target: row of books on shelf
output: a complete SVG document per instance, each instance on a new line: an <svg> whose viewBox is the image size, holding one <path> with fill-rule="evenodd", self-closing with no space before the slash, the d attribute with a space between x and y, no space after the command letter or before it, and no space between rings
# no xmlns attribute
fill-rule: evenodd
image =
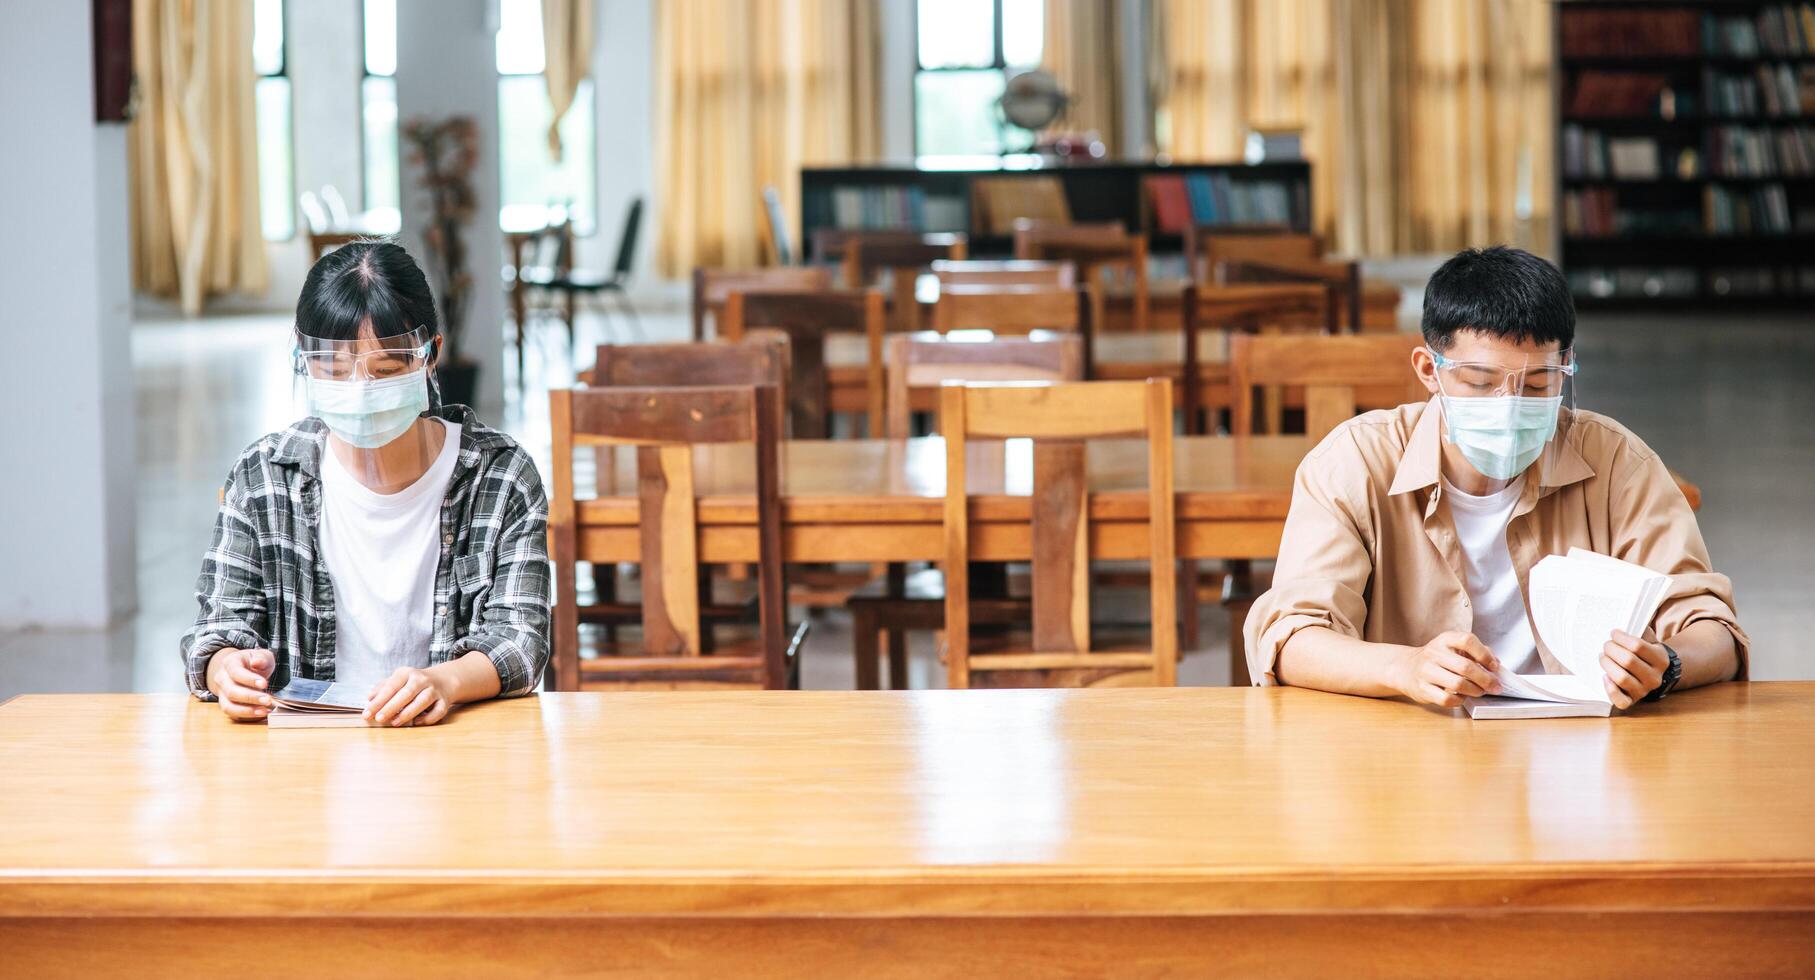
<svg viewBox="0 0 1815 980"><path fill-rule="evenodd" d="M1755 57L1761 54L1778 56L1815 54L1815 2L1768 4L1759 9L1754 16L1706 14L1702 23L1703 48L1706 54L1735 57Z"/></svg>
<svg viewBox="0 0 1815 980"><path fill-rule="evenodd" d="M1607 298L1657 298L1815 296L1815 265L1796 266L1763 266L1711 268L1704 272L1693 267L1673 266L1638 266L1572 268L1568 275L1572 292L1578 297Z"/></svg>
<svg viewBox="0 0 1815 980"><path fill-rule="evenodd" d="M1690 89L1676 86L1668 73L1615 70L1583 70L1575 73L1569 85L1564 115L1576 118L1652 118L1668 120L1694 118L1699 112L1699 95Z"/></svg>
<svg viewBox="0 0 1815 980"><path fill-rule="evenodd" d="M927 231L965 231L967 224L965 202L961 198L928 195L923 188L915 186L837 186L824 196L812 196L807 203L809 224L847 229L876 229L915 228Z"/></svg>
<svg viewBox="0 0 1815 980"><path fill-rule="evenodd" d="M1815 176L1815 125L1776 127L1730 125L1710 128L1707 135L1709 169L1714 175L1736 177Z"/></svg>
<svg viewBox="0 0 1815 980"><path fill-rule="evenodd" d="M1570 10L1566 4L1560 15L1560 42L1565 57L1660 56L1695 56L1701 49L1702 23L1695 10L1683 8L1652 8L1629 10L1589 7Z"/></svg>
<svg viewBox="0 0 1815 980"><path fill-rule="evenodd" d="M1793 209L1784 185L1778 184L1764 184L1747 188L1737 188L1712 185L1704 188L1704 202L1705 230L1711 234L1749 235L1754 234L1781 234L1815 232L1815 205Z"/></svg>
<svg viewBox="0 0 1815 980"><path fill-rule="evenodd" d="M1562 216L1565 234L1576 238L1657 236L1662 237L1702 234L1739 236L1802 233L1815 233L1815 203L1794 206L1784 185L1772 183L1746 187L1704 186L1700 206L1622 206L1614 189L1605 187L1570 190L1563 195Z"/></svg>
<svg viewBox="0 0 1815 980"><path fill-rule="evenodd" d="M1794 66L1785 61L1773 64L1758 64L1747 73L1704 72L1704 95L1710 116L1815 116L1815 62Z"/></svg>
<svg viewBox="0 0 1815 980"><path fill-rule="evenodd" d="M1646 136L1614 135L1575 124L1565 124L1561 130L1563 176L1567 179L1641 181L1662 179L1693 180L1703 176L1738 178L1815 177L1815 125L1771 126L1724 125L1708 127L1704 136L1705 153L1680 141Z"/></svg>
<svg viewBox="0 0 1815 980"><path fill-rule="evenodd" d="M1183 174L1155 174L1145 178L1155 229L1162 233L1183 233L1189 226L1279 224L1301 229L1309 224L1308 189L1300 181L1233 179L1227 173L1203 171Z"/></svg>

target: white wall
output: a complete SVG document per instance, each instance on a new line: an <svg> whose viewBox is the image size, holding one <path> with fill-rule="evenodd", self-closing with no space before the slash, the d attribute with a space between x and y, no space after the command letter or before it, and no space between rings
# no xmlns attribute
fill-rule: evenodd
<svg viewBox="0 0 1815 980"><path fill-rule="evenodd" d="M6 427L0 479L0 628L103 629L132 611L136 601L133 391L130 363L125 127L93 123L90 4L55 0L8 0L0 5L0 131L9 135L9 148L0 154L0 210L13 233L0 242L0 348L9 371L0 391L0 416Z"/></svg>
<svg viewBox="0 0 1815 980"><path fill-rule="evenodd" d="M492 0L399 0L397 86L400 120L469 115L478 126L478 161L471 178L475 195L473 221L464 228L473 284L463 336L464 353L481 364L476 406L483 418L500 418L502 407L503 340L505 309L502 281L497 273L504 240L497 221L500 198L498 147L498 81L495 56L496 8ZM429 269L432 283L440 290L422 234L430 221L425 195L408 191L413 167L405 163L401 242Z"/></svg>
<svg viewBox="0 0 1815 980"><path fill-rule="evenodd" d="M597 233L578 244L576 259L583 267L606 270L615 259L624 218L631 201L640 197L645 203L632 281L646 287L653 280L656 228L654 49L656 0L598 0L593 63L597 176Z"/></svg>

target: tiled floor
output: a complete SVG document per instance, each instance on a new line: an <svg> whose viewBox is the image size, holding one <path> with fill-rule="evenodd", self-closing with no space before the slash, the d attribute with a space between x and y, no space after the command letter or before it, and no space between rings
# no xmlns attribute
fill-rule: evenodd
<svg viewBox="0 0 1815 980"><path fill-rule="evenodd" d="M1686 315L1640 319L1584 316L1581 331L1581 404L1618 416L1705 490L1701 521L1717 567L1734 578L1743 622L1755 638L1755 678L1815 678L1815 654L1799 643L1803 590L1815 583L1815 328L1815 316L1717 317ZM250 316L189 321L152 319L136 327L133 347L139 407L139 615L109 634L0 633L0 699L28 691L181 690L182 682L176 643L194 611L191 589L216 506L216 490L238 452L260 434L283 425L299 413L287 360L288 317ZM805 684L818 689L851 686L848 622L840 612L817 617L805 657ZM1180 672L1184 684L1226 683L1226 617L1214 607L1206 609L1203 648L1187 655ZM545 455L548 436L545 403L507 406L502 420L523 442ZM558 335L550 333L530 351L532 383L564 383L572 379ZM920 639L910 673L916 687L939 683L929 639ZM682 337L685 318L674 312L643 317L650 339ZM584 323L588 341L606 337L608 325Z"/></svg>

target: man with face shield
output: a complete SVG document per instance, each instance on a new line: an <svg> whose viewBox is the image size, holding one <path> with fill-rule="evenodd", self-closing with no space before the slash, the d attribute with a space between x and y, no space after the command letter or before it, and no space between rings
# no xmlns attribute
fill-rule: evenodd
<svg viewBox="0 0 1815 980"><path fill-rule="evenodd" d="M1333 431L1300 465L1272 587L1252 608L1243 630L1251 674L1258 685L1285 684L1369 696L1402 696L1447 708L1501 689L1494 674L1565 672L1535 641L1523 589L1531 569L1541 558L1579 547L1671 575L1672 585L1645 635L1611 634L1600 657L1609 699L1620 708L1683 688L1744 676L1748 640L1736 621L1729 579L1713 571L1693 513L1661 460L1635 435L1611 419L1575 407L1574 308L1565 280L1553 266L1521 250L1497 247L1460 252L1431 276L1423 303L1424 346L1414 352L1411 366L1432 396L1429 402L1364 414Z"/></svg>
<svg viewBox="0 0 1815 980"><path fill-rule="evenodd" d="M375 241L350 243L320 259L306 278L296 315L293 360L309 418L261 439L243 453L230 474L197 588L200 613L182 643L191 691L239 721L266 717L273 692L293 677L341 682L366 699L366 720L379 725L434 724L460 703L533 691L548 657L549 573L545 539L547 504L534 463L509 437L482 424L467 406L440 405L433 370L440 343L434 299L419 268L399 245Z"/></svg>

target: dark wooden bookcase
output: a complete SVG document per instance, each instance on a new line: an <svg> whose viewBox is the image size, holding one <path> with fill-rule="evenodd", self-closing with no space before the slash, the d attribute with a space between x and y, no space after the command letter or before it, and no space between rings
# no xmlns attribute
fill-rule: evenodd
<svg viewBox="0 0 1815 980"><path fill-rule="evenodd" d="M1274 186L1283 191L1289 203L1285 223L1299 231L1309 231L1311 219L1310 166L1307 162L1158 164L1130 162L1107 162L1047 166L956 169L891 166L844 168L803 168L801 175L801 249L810 262L819 258L812 253L814 231L821 228L860 227L967 233L970 252L973 257L1005 256L1013 250L1011 236L991 233L975 213L975 191L978 180L1023 180L1033 178L1057 178L1071 219L1078 222L1120 221L1128 230L1148 234L1150 250L1156 254L1182 251L1182 234L1160 231L1148 189L1149 178L1166 175L1210 174L1240 187ZM897 191L919 195L919 206L898 206L899 199L890 199L858 222L840 222L836 197L841 193ZM917 211L920 220L902 214Z"/></svg>
<svg viewBox="0 0 1815 980"><path fill-rule="evenodd" d="M1557 208L1561 260L1581 308L1620 308L1768 306L1815 309L1815 161L1790 158L1779 145L1786 130L1815 149L1815 2L1657 2L1569 0L1556 4ZM1737 132L1762 134L1771 160L1763 165L1755 154L1733 167L1725 152ZM1647 140L1657 153L1655 175L1612 166L1615 140L1641 160ZM1768 101L1761 72L1778 79L1787 69L1797 98ZM1748 51L1740 21L1748 22L1758 44ZM1605 168L1595 170L1593 144L1598 138ZM1753 105L1735 97L1750 86Z"/></svg>

